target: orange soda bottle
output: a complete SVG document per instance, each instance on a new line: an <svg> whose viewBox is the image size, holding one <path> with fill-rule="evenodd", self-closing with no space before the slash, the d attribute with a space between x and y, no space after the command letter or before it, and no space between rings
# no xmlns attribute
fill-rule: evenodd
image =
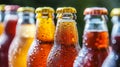
<svg viewBox="0 0 120 67"><path fill-rule="evenodd" d="M5 8L5 13L4 24L5 28L4 26L4 32L1 36L0 39L0 67L8 67L8 50L11 43L15 35L17 20L18 22L18 17L16 11L19 7L18 5L6 5Z"/></svg>
<svg viewBox="0 0 120 67"><path fill-rule="evenodd" d="M106 59L103 64L102 67L120 67L120 8L114 8L111 12L111 13L112 18L113 26L111 37L111 48L112 48Z"/></svg>
<svg viewBox="0 0 120 67"><path fill-rule="evenodd" d="M4 19L4 9L5 5L0 5L0 34L1 36L4 30L3 17Z"/></svg>
<svg viewBox="0 0 120 67"><path fill-rule="evenodd" d="M106 24L107 16L106 17L107 13L108 13L106 8L96 7L92 7L90 8L86 8L84 12L85 18L84 18L86 22L86 23L83 36L83 46L79 54L74 63L74 67L101 67L102 64L104 60L108 54L108 50L107 47L108 49L109 40L108 36L108 32Z"/></svg>
<svg viewBox="0 0 120 67"><path fill-rule="evenodd" d="M76 55L77 56L80 49L79 43L78 40L78 33L76 25L76 20L75 22L76 16L75 12L76 13L77 12L75 8L71 7L61 7L56 10L57 16L57 25L55 35L54 46L52 48L47 60L47 67L73 67L73 63L75 59Z"/></svg>
<svg viewBox="0 0 120 67"><path fill-rule="evenodd" d="M9 61L9 67L27 67L27 56L28 50L34 39L35 32L35 28L34 13L34 8L30 7L20 7L20 9L19 7L17 11L18 13L18 17L19 17L17 25L16 33L15 37L10 46L8 55Z"/></svg>
<svg viewBox="0 0 120 67"><path fill-rule="evenodd" d="M53 46L54 38L54 34L55 30L54 19L53 21L54 17L54 14L53 16L54 12L54 9L50 7L41 7L37 8L35 12L36 12L37 25L36 29L36 33L34 41L29 50L28 54L27 63L27 67L46 67L46 64L47 58L52 46Z"/></svg>

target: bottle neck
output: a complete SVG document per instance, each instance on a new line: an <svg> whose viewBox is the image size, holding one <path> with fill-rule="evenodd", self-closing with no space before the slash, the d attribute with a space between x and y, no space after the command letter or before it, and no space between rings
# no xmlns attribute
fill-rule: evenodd
<svg viewBox="0 0 120 67"><path fill-rule="evenodd" d="M112 37L115 36L120 36L120 17L118 16L113 16L112 19L113 24L112 33Z"/></svg>
<svg viewBox="0 0 120 67"><path fill-rule="evenodd" d="M18 17L17 12L13 11L7 11L5 12L5 16L4 21L6 25L7 23L7 21L12 20L18 20Z"/></svg>
<svg viewBox="0 0 120 67"><path fill-rule="evenodd" d="M54 14L52 13L37 13L36 16L37 19L48 19L49 18L54 19Z"/></svg>
<svg viewBox="0 0 120 67"><path fill-rule="evenodd" d="M104 15L100 16L102 15L95 16L97 15L94 16L88 15L86 15L84 19L85 19L86 23L84 32L85 31L109 31L107 30L106 21L106 16Z"/></svg>
<svg viewBox="0 0 120 67"><path fill-rule="evenodd" d="M17 16L16 15L18 16L16 11L5 11L5 17L11 15L9 16L13 15Z"/></svg>
<svg viewBox="0 0 120 67"><path fill-rule="evenodd" d="M114 24L120 23L120 16L113 16L111 20L113 23Z"/></svg>
<svg viewBox="0 0 120 67"><path fill-rule="evenodd" d="M106 23L106 18L108 18L104 15L93 15L95 16L91 15L86 15L85 18L86 23L83 36L83 44L88 47L91 48L97 49L106 48L108 47L108 40L109 42L108 35L108 31Z"/></svg>
<svg viewBox="0 0 120 67"><path fill-rule="evenodd" d="M58 13L56 18L59 20L59 19L72 20L76 20L77 17L75 13Z"/></svg>
<svg viewBox="0 0 120 67"><path fill-rule="evenodd" d="M0 23L3 23L4 13L3 11L0 11Z"/></svg>
<svg viewBox="0 0 120 67"><path fill-rule="evenodd" d="M42 14L40 13L36 15L37 21L36 35L36 39L42 42L53 42L54 40L54 34L55 30L54 19L53 21L54 17L53 13L50 13L46 14L48 13L44 13Z"/></svg>
<svg viewBox="0 0 120 67"><path fill-rule="evenodd" d="M61 15L63 16L61 17L62 16L58 16L57 27L56 26L55 40L55 44L58 45L63 45L67 46L74 45L78 45L78 33L76 23L73 17L74 15L71 13L65 13Z"/></svg>
<svg viewBox="0 0 120 67"><path fill-rule="evenodd" d="M120 54L120 40L119 42L120 38L120 16L113 16L112 19L113 25L111 37L111 41L112 49L116 52Z"/></svg>
<svg viewBox="0 0 120 67"><path fill-rule="evenodd" d="M34 18L34 13L26 12L22 12L18 13L19 20L18 21L19 24L34 24L35 23Z"/></svg>
<svg viewBox="0 0 120 67"><path fill-rule="evenodd" d="M4 21L5 29L4 33L8 35L13 36L15 35L16 27L16 25L18 21L18 17L16 12L7 11L6 10L5 15Z"/></svg>
<svg viewBox="0 0 120 67"><path fill-rule="evenodd" d="M35 34L35 24L34 17L34 13L24 12L20 12L19 14L18 12L18 17L19 17L17 25L16 36L20 37L29 38L33 38Z"/></svg>

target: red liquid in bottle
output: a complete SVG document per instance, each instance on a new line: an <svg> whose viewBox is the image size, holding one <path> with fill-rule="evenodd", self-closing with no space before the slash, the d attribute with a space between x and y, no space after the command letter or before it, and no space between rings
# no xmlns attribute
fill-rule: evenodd
<svg viewBox="0 0 120 67"><path fill-rule="evenodd" d="M5 30L3 34L2 36L1 34L0 41L0 67L8 67L8 51L10 44L12 41L15 35L16 26L17 22L17 20L10 20L8 21L7 21L5 26Z"/></svg>
<svg viewBox="0 0 120 67"><path fill-rule="evenodd" d="M97 49L106 48L108 47L108 32L104 31L103 32L95 31L93 32L86 32L84 36L83 35L84 39L83 44L85 44L89 49L89 47L95 49L93 48ZM88 45L87 46L87 44L88 44Z"/></svg>
<svg viewBox="0 0 120 67"><path fill-rule="evenodd" d="M108 50L106 49L108 46L108 33L106 31L100 32L96 32L98 31L94 32L85 32L84 37L83 35L84 39L83 42L83 46L82 50L81 50L79 55L75 61L74 67L101 67L101 66L103 62L107 56L108 54Z"/></svg>

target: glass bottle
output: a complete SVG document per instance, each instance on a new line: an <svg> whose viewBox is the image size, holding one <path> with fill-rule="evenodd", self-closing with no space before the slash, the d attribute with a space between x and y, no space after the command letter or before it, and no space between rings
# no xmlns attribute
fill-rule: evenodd
<svg viewBox="0 0 120 67"><path fill-rule="evenodd" d="M114 8L111 12L111 13L112 18L113 26L111 37L111 48L112 48L106 59L103 64L102 67L120 67L120 8Z"/></svg>
<svg viewBox="0 0 120 67"><path fill-rule="evenodd" d="M54 34L55 30L54 19L53 21L54 17L54 14L53 16L54 12L54 9L50 7L40 7L38 8L37 8L35 12L36 12L36 17L37 21L36 25L37 25L36 29L36 33L34 41L29 50L28 54L27 63L27 67L46 67L46 62L47 58L52 46L53 46L54 38Z"/></svg>
<svg viewBox="0 0 120 67"><path fill-rule="evenodd" d="M4 19L4 9L5 5L0 5L0 34L1 36L4 30L3 17Z"/></svg>
<svg viewBox="0 0 120 67"><path fill-rule="evenodd" d="M8 55L9 61L9 67L27 67L27 56L28 50L34 39L35 32L35 28L34 13L34 8L30 7L20 7L20 9L19 7L17 11L18 13L18 17L19 17L16 29L16 34L10 46Z"/></svg>
<svg viewBox="0 0 120 67"><path fill-rule="evenodd" d="M87 22L86 23L83 36L83 46L78 56L74 62L74 67L101 67L102 64L104 60L108 54L108 50L109 38L107 26L106 27L107 15L106 17L107 13L108 13L106 8L96 7L92 7L90 8L86 8L84 12L85 18L83 19Z"/></svg>
<svg viewBox="0 0 120 67"><path fill-rule="evenodd" d="M62 7L60 8L59 8L56 10L57 14L57 25L55 35L54 46L52 48L47 60L47 67L73 67L73 63L75 59L76 55L77 56L80 49L79 43L78 40L78 33L76 25L76 20L75 22L76 18L76 9L72 7Z"/></svg>
<svg viewBox="0 0 120 67"><path fill-rule="evenodd" d="M8 51L10 44L12 41L15 35L17 20L18 22L18 17L16 11L17 10L19 6L17 5L6 5L5 8L5 12L4 25L5 26L4 29L4 33L1 35L0 40L0 67L8 67Z"/></svg>

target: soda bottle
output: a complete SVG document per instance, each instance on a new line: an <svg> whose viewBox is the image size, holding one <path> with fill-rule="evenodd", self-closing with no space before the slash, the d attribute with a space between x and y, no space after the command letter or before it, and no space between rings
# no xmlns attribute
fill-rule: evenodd
<svg viewBox="0 0 120 67"><path fill-rule="evenodd" d="M55 35L54 45L51 50L47 60L47 67L73 67L73 63L75 59L76 55L77 56L80 49L79 43L78 40L78 33L76 24L77 24L75 20L76 20L76 12L77 12L75 8L71 7L61 7L56 10L57 16L57 25Z"/></svg>
<svg viewBox="0 0 120 67"><path fill-rule="evenodd" d="M4 30L3 17L4 19L4 6L6 5L0 5L0 34L1 36Z"/></svg>
<svg viewBox="0 0 120 67"><path fill-rule="evenodd" d="M111 13L112 18L113 26L111 37L111 48L112 48L106 59L103 64L102 67L120 67L120 8L114 8L111 12Z"/></svg>
<svg viewBox="0 0 120 67"><path fill-rule="evenodd" d="M17 5L6 5L5 8L5 12L4 25L5 26L4 29L4 33L1 35L0 40L0 67L8 67L8 51L10 44L12 41L15 35L16 27L17 22L18 18L16 11L19 6Z"/></svg>
<svg viewBox="0 0 120 67"><path fill-rule="evenodd" d="M78 56L74 62L74 67L101 67L102 64L104 60L108 54L108 50L109 38L107 26L106 27L107 15L106 17L107 13L108 13L106 8L98 7L93 7L89 8L86 8L84 12L85 18L83 19L87 22L86 23L83 36L83 46Z"/></svg>
<svg viewBox="0 0 120 67"><path fill-rule="evenodd" d="M19 17L17 25L16 34L10 46L8 55L9 63L9 67L27 67L27 56L28 50L34 39L35 32L35 28L34 13L34 8L30 7L20 7L20 9L19 7L17 11L18 13L18 17Z"/></svg>
<svg viewBox="0 0 120 67"><path fill-rule="evenodd" d="M37 25L36 29L36 33L34 41L29 50L28 54L27 63L27 67L46 67L46 62L47 58L52 46L53 46L54 38L54 34L55 30L54 19L53 21L54 17L54 14L53 16L54 12L54 9L50 7L38 7L35 12L36 12L36 18L37 20L36 27Z"/></svg>

